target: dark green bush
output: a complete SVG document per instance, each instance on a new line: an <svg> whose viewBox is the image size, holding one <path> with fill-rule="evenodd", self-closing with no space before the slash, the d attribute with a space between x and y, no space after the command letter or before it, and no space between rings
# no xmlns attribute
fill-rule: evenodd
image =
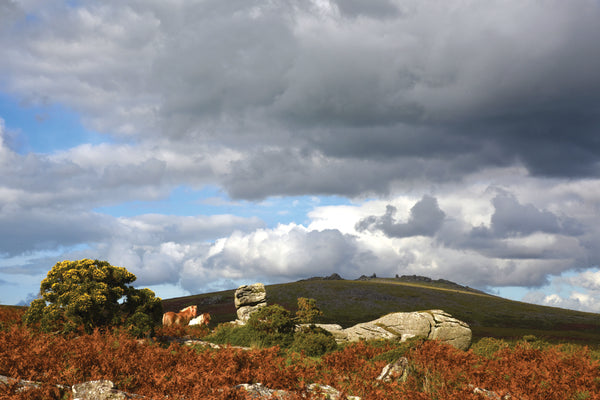
<svg viewBox="0 0 600 400"><path fill-rule="evenodd" d="M289 347L293 341L293 333L280 333L274 332L268 333L264 331L256 330L248 325L239 326L229 323L218 325L211 334L206 336L204 339L211 342L219 344L228 344L237 346L261 348L275 346L279 346L285 348Z"/></svg>
<svg viewBox="0 0 600 400"><path fill-rule="evenodd" d="M295 328L295 324L291 313L287 310L279 305L271 305L269 306L263 307L251 314L247 324L249 328L256 332L264 333L268 335L273 334L293 334Z"/></svg>
<svg viewBox="0 0 600 400"><path fill-rule="evenodd" d="M253 339L251 345L257 347L268 347L277 345L283 347L289 347L293 340L295 325L292 315L289 311L279 305L272 305L261 308L251 315L247 323L247 328Z"/></svg>
<svg viewBox="0 0 600 400"><path fill-rule="evenodd" d="M238 346L250 347L252 344L256 333L250 331L247 326L240 326L230 323L224 323L218 325L211 334L206 336L205 340L218 344L228 344Z"/></svg>
<svg viewBox="0 0 600 400"><path fill-rule="evenodd" d="M410 338L403 342L399 341L395 344L394 348L386 352L380 354L373 358L377 361L381 360L389 363L394 363L400 358L404 356L408 353L408 351L422 344L426 339L422 337L414 337ZM381 345L387 345L391 342L385 341L380 341Z"/></svg>
<svg viewBox="0 0 600 400"><path fill-rule="evenodd" d="M207 336L206 340L221 344L226 343L239 346L258 347L264 347L279 346L285 348L290 347L294 339L295 322L292 314L287 310L279 305L270 305L259 309L251 315L246 325L242 326L238 326L231 324L223 324L218 326L211 335Z"/></svg>
<svg viewBox="0 0 600 400"><path fill-rule="evenodd" d="M246 325L240 326L232 324L221 324L209 335L205 339L214 343L223 344L227 343L233 345L249 347L264 347L279 346L283 348L294 346L299 351L303 350L307 353L318 355L335 348L335 341L329 333L321 329L308 332L295 333L297 319L309 320L320 314L316 306L316 301L309 299L299 299L299 308L302 312L300 316L293 316L292 313L279 305L273 305L262 307L251 315Z"/></svg>
<svg viewBox="0 0 600 400"><path fill-rule="evenodd" d="M297 352L303 352L305 355L315 357L321 356L326 353L337 349L337 344L332 334L324 329L311 324L310 326L305 326L299 329L294 335L294 339L290 349Z"/></svg>

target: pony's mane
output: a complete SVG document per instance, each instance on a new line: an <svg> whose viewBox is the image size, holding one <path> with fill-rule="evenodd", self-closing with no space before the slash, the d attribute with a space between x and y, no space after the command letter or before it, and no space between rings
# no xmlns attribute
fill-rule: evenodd
<svg viewBox="0 0 600 400"><path fill-rule="evenodd" d="M195 307L197 306L193 305L190 305L192 306L189 306L180 310L180 312L185 312L194 308Z"/></svg>

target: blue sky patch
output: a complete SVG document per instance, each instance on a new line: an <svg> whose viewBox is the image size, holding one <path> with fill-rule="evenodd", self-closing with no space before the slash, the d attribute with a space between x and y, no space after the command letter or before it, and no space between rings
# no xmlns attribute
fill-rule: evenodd
<svg viewBox="0 0 600 400"><path fill-rule="evenodd" d="M0 117L4 120L6 129L10 132L13 150L20 154L35 153L50 153L71 148L83 144L97 144L110 141L109 136L84 129L78 114L63 106L57 104L39 105L27 104L6 93L0 92Z"/></svg>

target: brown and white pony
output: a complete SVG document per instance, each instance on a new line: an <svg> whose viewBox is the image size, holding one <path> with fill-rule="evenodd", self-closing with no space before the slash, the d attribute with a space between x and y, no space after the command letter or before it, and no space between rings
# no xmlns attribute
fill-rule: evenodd
<svg viewBox="0 0 600 400"><path fill-rule="evenodd" d="M209 313L204 313L189 321L189 326L196 325L208 325L210 321L211 318Z"/></svg>
<svg viewBox="0 0 600 400"><path fill-rule="evenodd" d="M163 314L162 322L163 326L179 325L183 326L187 325L192 318L196 317L197 313L197 305L192 305L194 306L189 306L181 310L177 313L173 312L167 312Z"/></svg>

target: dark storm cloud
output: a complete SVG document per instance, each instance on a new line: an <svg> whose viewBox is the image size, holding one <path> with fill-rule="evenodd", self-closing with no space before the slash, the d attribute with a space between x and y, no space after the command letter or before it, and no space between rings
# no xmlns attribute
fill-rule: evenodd
<svg viewBox="0 0 600 400"><path fill-rule="evenodd" d="M397 166L391 164L383 165L378 161L353 159L349 160L337 160L324 157L321 153L296 151L292 149L270 149L250 152L243 159L231 162L231 172L224 177L223 183L232 197L239 198L259 199L263 198L266 192L281 195L300 195L308 193L326 195L343 194L354 196L373 190L380 192L387 190L387 184L383 181L369 182L369 177L373 178L381 174L391 177L397 174Z"/></svg>
<svg viewBox="0 0 600 400"><path fill-rule="evenodd" d="M397 222L394 217L397 211L396 207L388 205L386 209L386 213L382 216L369 216L359 221L356 226L356 231L375 230L382 231L386 236L399 238L417 236L433 236L442 225L446 214L440 209L436 198L429 196L425 196L411 208L409 219L405 222Z"/></svg>
<svg viewBox="0 0 600 400"><path fill-rule="evenodd" d="M236 197L263 198L273 195L335 193L345 195L386 192L396 183L459 180L470 173L496 167L523 165L535 176L574 177L600 176L598 126L600 122L600 52L596 49L600 38L600 7L595 0L565 1L404 1L380 0L366 3L353 0L304 2L210 1L174 5L146 2L88 4L14 12L6 17L9 29L17 29L20 35L3 35L2 43L7 55L0 63L8 89L34 103L44 101L63 103L81 113L89 127L115 135L132 137L151 146L169 146L200 158L207 149L239 153L234 170L210 177ZM268 171L252 189L248 188L242 166ZM366 163L368 172L353 178L354 189L340 183L357 164ZM276 171L301 166L306 172L303 179L278 177ZM282 165L275 154L294 152L294 159ZM35 24L18 15L38 15Z"/></svg>
<svg viewBox="0 0 600 400"><path fill-rule="evenodd" d="M491 258L517 260L557 260L573 258L577 259L583 254L592 255L590 246L584 244L586 228L582 222L566 216L559 216L547 210L542 210L531 204L521 204L511 193L500 193L492 199L494 211L490 218L489 227L484 225L472 227L460 226L461 223L455 220L450 222L437 234L436 239L439 243L452 248L466 250L472 250ZM537 234L543 234L552 239L528 242L527 238Z"/></svg>
<svg viewBox="0 0 600 400"><path fill-rule="evenodd" d="M489 228L483 226L473 228L469 236L474 239L479 238L484 240L517 237L524 237L535 233L560 234L567 236L578 236L584 233L583 225L579 222L571 218L564 216L560 217L549 211L536 208L533 204L522 204L512 195L508 193L502 193L493 198L492 202L495 211L491 217Z"/></svg>
<svg viewBox="0 0 600 400"><path fill-rule="evenodd" d="M473 171L473 165L481 161L482 154L477 152L463 153L452 158L447 157L429 158L420 157L416 154L401 158L395 157L349 157L329 157L320 152L312 150L270 148L247 151L244 156L229 163L230 170L220 178L222 183L232 198L263 199L267 193L271 195L303 195L308 193L318 195L342 195L350 197L388 193L394 183L406 184L418 187L434 182L439 183L458 182L460 177ZM383 143L377 150L383 150Z"/></svg>
<svg viewBox="0 0 600 400"><path fill-rule="evenodd" d="M498 148L498 153L504 155L509 162L520 161L533 176L560 177L597 177L600 172L600 139L597 133L597 127L600 120L600 111L594 110L594 106L581 98L572 98L569 104L558 104L545 112L534 110L525 111L529 115L507 115L503 121L486 121L487 126L479 126L478 129L488 141Z"/></svg>
<svg viewBox="0 0 600 400"><path fill-rule="evenodd" d="M400 11L393 1L387 0L373 0L366 2L359 0L339 0L335 2L343 16L358 17L363 16L377 18L390 18L398 16Z"/></svg>
<svg viewBox="0 0 600 400"><path fill-rule="evenodd" d="M492 232L495 237L526 236L536 232L555 233L559 233L563 231L558 217L551 212L537 209L534 205L530 204L522 205L512 195L499 195L493 199L492 204L494 205L495 211L491 218L491 228ZM572 232L563 232L565 233L572 234Z"/></svg>

